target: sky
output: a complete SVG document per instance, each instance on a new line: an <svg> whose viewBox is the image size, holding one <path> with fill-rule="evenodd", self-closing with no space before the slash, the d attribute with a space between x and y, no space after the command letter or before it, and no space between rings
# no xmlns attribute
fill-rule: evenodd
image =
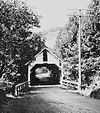
<svg viewBox="0 0 100 113"><path fill-rule="evenodd" d="M77 9L79 8L83 9L82 8L86 9L88 6L88 4L90 0L24 0L27 1L28 5L30 5L31 8L36 10L38 13L39 14L42 16L41 21L41 29L45 30L52 29L52 28L64 26L64 24L65 24L69 14L70 14L75 11ZM75 10L70 10L72 9L75 9Z"/></svg>
<svg viewBox="0 0 100 113"><path fill-rule="evenodd" d="M82 9L87 9L88 5L90 1L91 0L25 0L26 3L27 1L27 3L31 8L32 9L36 11L39 15L41 15L40 23L41 25L40 31L49 31L58 27L62 27L66 24L68 17L68 15L70 15L74 12L81 8ZM55 38L53 38L53 33L55 37L56 36L54 32L51 32L51 34L49 33L50 34L46 37L48 37L47 40L48 38L47 42L49 46L55 42L51 40ZM73 9L75 10L72 10Z"/></svg>

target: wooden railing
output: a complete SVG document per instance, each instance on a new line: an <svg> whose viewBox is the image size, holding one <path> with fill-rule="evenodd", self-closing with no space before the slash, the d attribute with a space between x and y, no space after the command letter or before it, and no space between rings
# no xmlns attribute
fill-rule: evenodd
<svg viewBox="0 0 100 113"><path fill-rule="evenodd" d="M24 91L28 89L28 84L31 82L27 81L16 85L15 88L15 96L18 96L19 95Z"/></svg>
<svg viewBox="0 0 100 113"><path fill-rule="evenodd" d="M66 87L72 87L77 89L78 87L78 82L67 80L62 80L62 85Z"/></svg>

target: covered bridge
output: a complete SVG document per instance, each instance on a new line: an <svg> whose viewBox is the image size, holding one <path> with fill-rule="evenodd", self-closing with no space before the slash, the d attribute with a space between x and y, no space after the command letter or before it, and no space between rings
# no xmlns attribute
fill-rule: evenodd
<svg viewBox="0 0 100 113"><path fill-rule="evenodd" d="M49 48L48 47L44 47L39 53L34 56L34 60L31 61L27 63L28 67L28 81L30 82L29 86L35 85L48 84L60 84L62 81L63 76L61 75L63 74L62 69L63 71L62 67L63 63L61 59Z"/></svg>

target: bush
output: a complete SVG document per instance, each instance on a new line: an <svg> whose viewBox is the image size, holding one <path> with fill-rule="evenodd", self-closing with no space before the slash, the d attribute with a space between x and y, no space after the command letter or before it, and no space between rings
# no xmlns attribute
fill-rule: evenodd
<svg viewBox="0 0 100 113"><path fill-rule="evenodd" d="M90 97L98 99L100 99L100 88L93 90L90 95Z"/></svg>

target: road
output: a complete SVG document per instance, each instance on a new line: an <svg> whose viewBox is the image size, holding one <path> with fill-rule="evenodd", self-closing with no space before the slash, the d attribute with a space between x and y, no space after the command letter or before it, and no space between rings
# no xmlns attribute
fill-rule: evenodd
<svg viewBox="0 0 100 113"><path fill-rule="evenodd" d="M43 87L41 88L33 88L33 90L32 90L25 95L19 98L15 99L9 99L7 103L6 104L2 104L0 109L0 113L100 113L100 100L92 99L88 97L80 96L79 94L68 92L67 90L59 88L59 87L49 87L43 88Z"/></svg>

